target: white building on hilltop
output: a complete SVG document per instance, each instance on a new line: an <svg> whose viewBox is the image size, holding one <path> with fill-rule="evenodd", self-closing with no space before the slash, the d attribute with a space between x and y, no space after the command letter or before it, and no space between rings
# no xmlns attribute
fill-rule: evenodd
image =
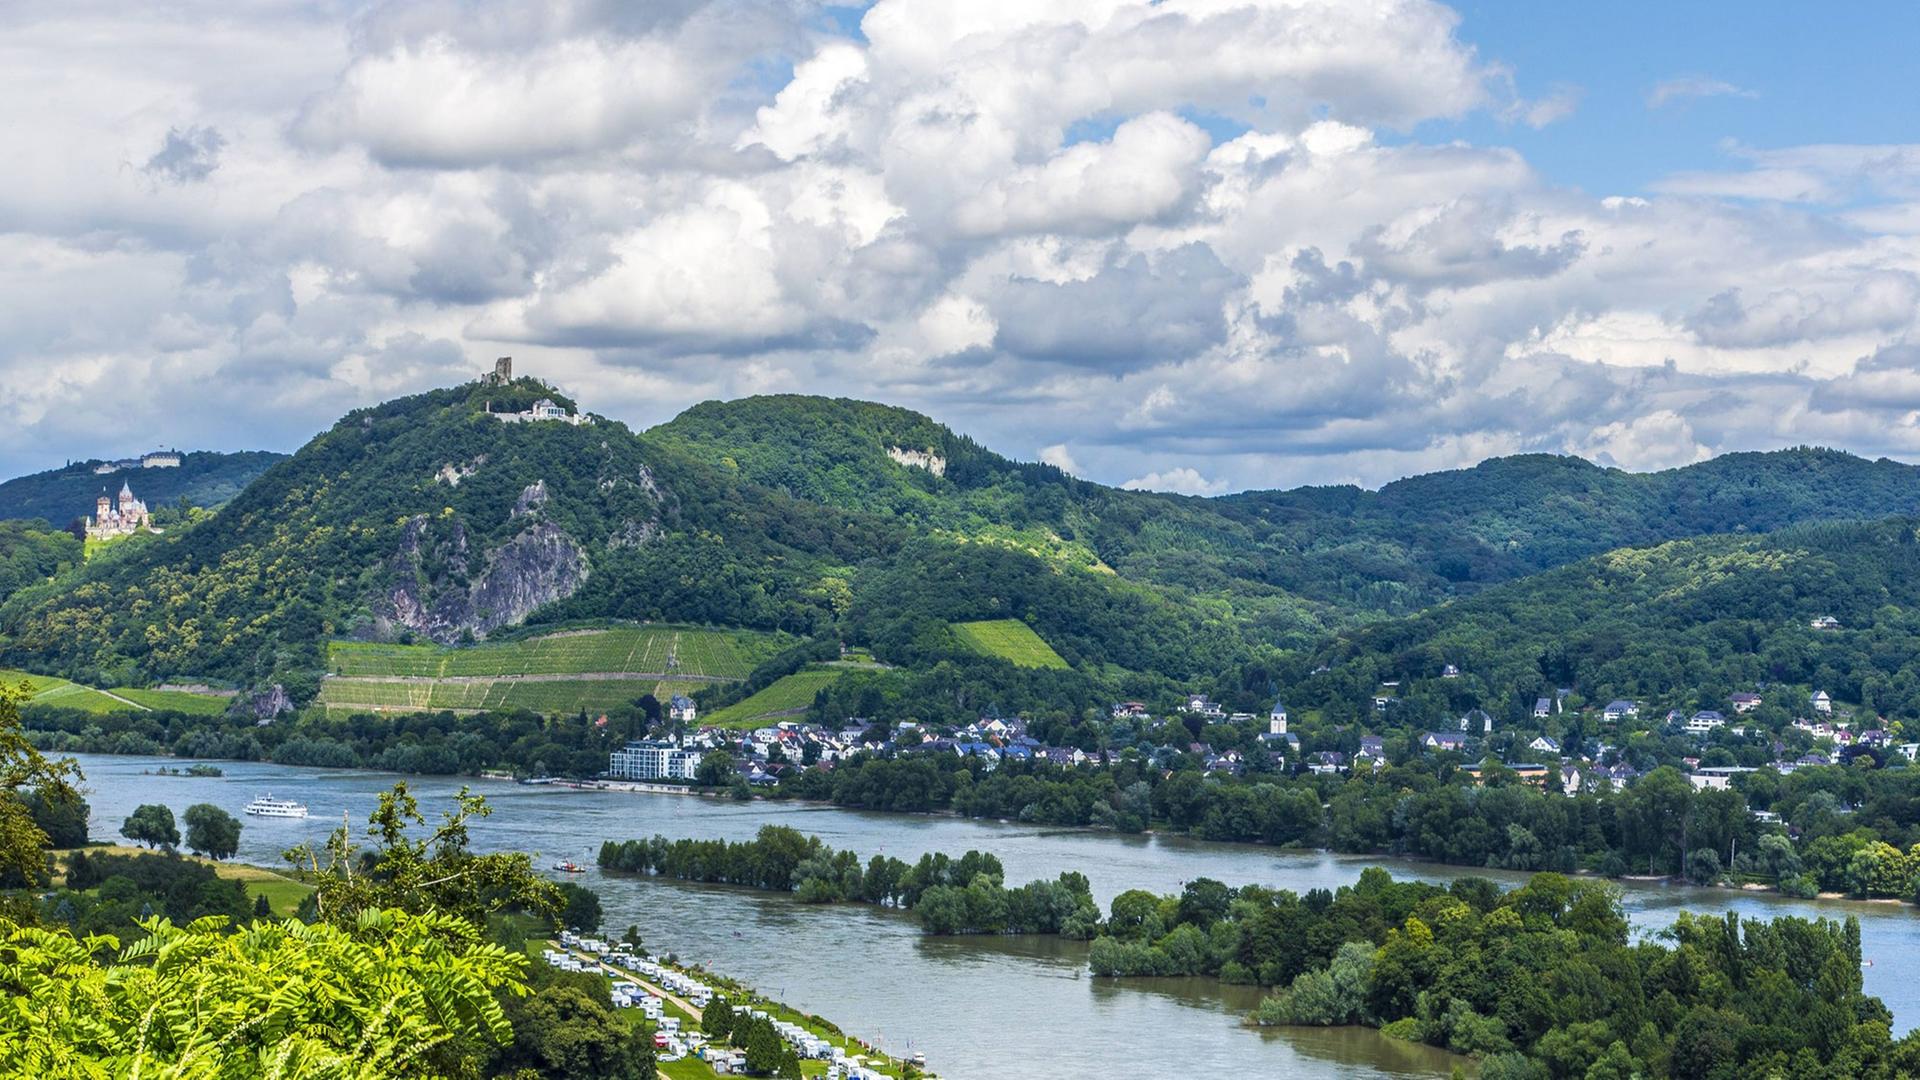
<svg viewBox="0 0 1920 1080"><path fill-rule="evenodd" d="M577 426L584 423L591 423L590 419L581 415L569 413L565 408L546 398L542 398L527 411L510 413L494 412L488 407L488 414L504 422L519 423L553 421Z"/></svg>

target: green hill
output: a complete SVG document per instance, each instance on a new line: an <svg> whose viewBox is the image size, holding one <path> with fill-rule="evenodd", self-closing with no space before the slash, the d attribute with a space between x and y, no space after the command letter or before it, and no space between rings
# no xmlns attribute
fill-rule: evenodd
<svg viewBox="0 0 1920 1080"><path fill-rule="evenodd" d="M1327 628L1384 615L1403 614L1607 550L1717 533L1768 531L1790 525L1920 511L1920 468L1815 448L1728 455L1697 465L1645 475L1604 468L1570 456L1524 455L1391 483L1376 493L1351 486L1252 492L1207 499L1118 490L1075 479L1050 466L1011 461L913 411L863 402L800 396L770 396L698 405L646 435L762 485L837 507L883 513L931 530L1023 549L1059 562L1111 570L1128 580L1230 600L1237 618L1262 640L1302 646Z"/></svg>
<svg viewBox="0 0 1920 1080"><path fill-rule="evenodd" d="M457 642L538 619L667 619L704 624L810 631L826 609L805 592L828 569L890 550L897 542L881 524L779 497L638 440L619 423L505 423L485 412L523 410L543 396L574 405L532 379L504 387L469 384L356 411L262 476L214 517L16 595L0 611L8 660L112 686L190 675L221 677L249 685L291 680L299 697L315 688L327 639Z"/></svg>
<svg viewBox="0 0 1920 1080"><path fill-rule="evenodd" d="M261 451L226 453L202 451L182 454L179 468L124 468L102 475L94 470L104 462L92 460L0 482L0 519L41 519L59 527L92 513L96 497L103 492L115 493L124 482L153 510L171 507L183 500L194 506L214 509L232 500L243 488L286 455Z"/></svg>
<svg viewBox="0 0 1920 1080"><path fill-rule="evenodd" d="M1311 658L1327 668L1288 693L1290 703L1325 705L1335 717L1359 709L1382 680L1401 680L1402 716L1408 723L1431 722L1472 704L1486 705L1498 718L1523 716L1535 698L1568 687L1590 704L1625 698L1685 708L1726 708L1727 694L1772 686L1824 689L1838 700L1862 703L1880 717L1920 719L1920 520L1893 517L1882 521L1796 526L1763 536L1716 536L1614 551L1498 587L1408 619L1384 622L1341 636ZM1838 618L1839 630L1814 629L1813 618ZM1461 668L1459 679L1436 679L1445 663ZM1778 702L1785 708L1803 708L1803 697Z"/></svg>

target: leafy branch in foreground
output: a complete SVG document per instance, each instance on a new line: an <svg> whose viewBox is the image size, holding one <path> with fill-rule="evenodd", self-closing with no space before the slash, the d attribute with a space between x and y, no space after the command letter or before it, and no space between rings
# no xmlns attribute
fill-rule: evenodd
<svg viewBox="0 0 1920 1080"><path fill-rule="evenodd" d="M522 984L526 958L482 940L478 927L453 915L367 912L349 929L327 924L263 923L229 934L224 918L204 918L182 928L160 918L142 924L148 936L122 949L111 935L77 939L67 932L25 927L0 919L0 988L11 1004L0 1012L0 1071L7 1075L328 1078L343 1080L436 1075L428 1053L453 1040L509 1041L513 1032L493 989ZM95 959L103 951L117 954L111 963Z"/></svg>
<svg viewBox="0 0 1920 1080"><path fill-rule="evenodd" d="M457 808L448 812L425 839L409 839L408 826L428 826L405 782L382 794L365 832L377 841L377 847L365 851L353 843L345 823L332 833L319 852L306 844L287 851L286 860L314 877L317 918L349 927L366 912L388 909L420 914L433 909L482 926L488 914L511 909L552 917L565 903L558 886L534 873L529 855L522 853L475 854L469 850L468 819L491 814L483 798L463 787L456 797Z"/></svg>

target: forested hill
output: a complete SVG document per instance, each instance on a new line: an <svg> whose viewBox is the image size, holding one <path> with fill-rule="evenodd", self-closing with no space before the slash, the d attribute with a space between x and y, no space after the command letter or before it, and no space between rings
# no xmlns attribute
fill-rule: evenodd
<svg viewBox="0 0 1920 1080"><path fill-rule="evenodd" d="M1504 722L1524 716L1534 700L1568 687L1590 705L1621 698L1678 709L1727 709L1729 694L1765 688L1770 707L1804 711L1807 694L1815 688L1886 718L1920 719L1920 520L1904 517L1877 521L1794 526L1763 536L1716 536L1614 551L1500 586L1414 617L1382 622L1343 635L1300 663L1327 669L1303 680L1289 700L1350 713L1364 707L1383 680L1400 681L1398 716L1416 730L1483 704ZM1815 629L1811 622L1826 615L1839 620L1839 628ZM1439 678L1447 663L1463 671L1459 678Z"/></svg>
<svg viewBox="0 0 1920 1080"><path fill-rule="evenodd" d="M1400 481L1373 493L1353 486L1260 491L1209 499L1123 491L1075 479L1050 466L1011 461L915 412L866 402L799 396L771 396L701 404L646 436L793 496L850 509L878 511L961 533L1005 534L1061 559L1104 565L1129 578L1224 597L1268 640L1289 641L1352 616L1412 613L1442 600L1612 549L1716 533L1766 531L1801 522L1857 519L1920 511L1920 468L1820 449L1734 454L1680 469L1643 474L1603 468L1574 457L1524 455Z"/></svg>
<svg viewBox="0 0 1920 1080"><path fill-rule="evenodd" d="M130 468L103 475L94 473L99 461L88 461L0 482L0 519L43 519L58 528L92 513L99 493L116 494L123 482L131 485L136 495L154 511L183 499L195 506L215 509L237 496L250 482L286 455L262 451L227 453L204 451L184 453L179 468Z"/></svg>
<svg viewBox="0 0 1920 1080"><path fill-rule="evenodd" d="M648 448L619 424L505 423L484 412L524 409L553 391L530 379L502 388L470 384L355 411L259 478L211 520L161 536L138 536L50 584L22 590L0 610L0 647L9 662L122 686L180 676L213 676L250 684L317 675L326 639L336 636L453 641L511 626L534 614L660 618L810 630L805 590L827 567L856 562L896 545L887 532L831 510L774 496L693 462Z"/></svg>

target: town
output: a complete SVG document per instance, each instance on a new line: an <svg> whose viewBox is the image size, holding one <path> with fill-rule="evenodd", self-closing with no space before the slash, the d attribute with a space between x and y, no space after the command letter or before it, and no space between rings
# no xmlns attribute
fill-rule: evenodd
<svg viewBox="0 0 1920 1080"><path fill-rule="evenodd" d="M962 727L933 728L910 720L888 728L863 718L849 718L836 725L784 719L747 731L697 724L698 708L687 696L674 695L658 738L632 741L611 753L605 780L656 783L744 784L749 789L769 789L805 770L829 771L856 755L895 757L940 755L973 761L988 773L1005 762L1098 767L1129 760L1165 772L1192 761L1207 775L1367 773L1410 756L1452 754L1477 782L1486 766L1496 765L1523 782L1567 794L1628 786L1660 756L1643 744L1659 733L1690 744L1689 751L1670 756L1697 789L1726 788L1732 777L1765 767L1787 776L1797 769L1846 762L1862 752L1916 761L1920 742L1896 740L1886 727L1862 725L1818 689L1798 700L1790 723L1779 734L1746 719L1768 702L1760 692L1730 694L1726 709L1666 710L1651 724L1641 725L1642 703L1621 698L1591 705L1565 689L1535 700L1527 724L1506 730L1484 708L1469 709L1451 726L1413 731L1393 728L1400 682L1386 682L1370 703L1383 733L1348 729L1320 732L1303 744L1284 703L1276 702L1265 716L1227 710L1199 692L1162 714L1135 700L1116 704L1111 711L1114 732L1137 731L1144 737L1104 749L1052 745L1032 735L1024 718L987 715ZM1183 741L1151 739L1175 730L1195 736ZM725 775L701 765L711 759L725 762ZM1441 678L1458 677L1451 666Z"/></svg>

